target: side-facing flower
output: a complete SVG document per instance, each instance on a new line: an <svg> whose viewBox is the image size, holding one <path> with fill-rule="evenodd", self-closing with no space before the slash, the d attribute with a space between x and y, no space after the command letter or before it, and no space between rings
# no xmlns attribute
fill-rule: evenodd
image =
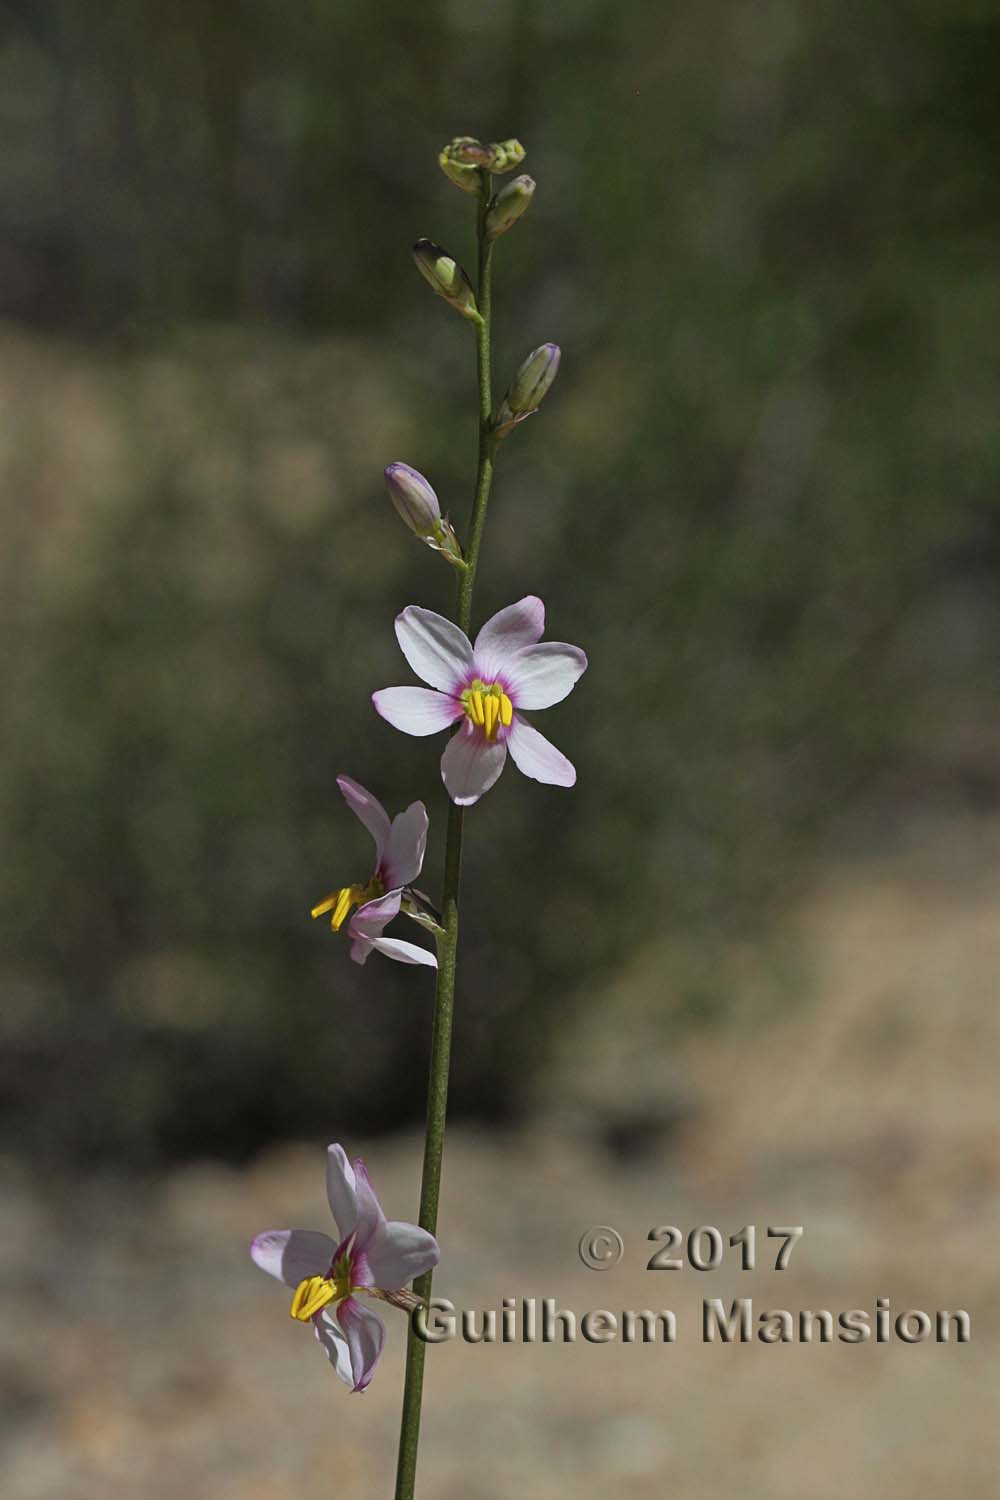
<svg viewBox="0 0 1000 1500"><path fill-rule="evenodd" d="M528 722L522 710L544 709L565 699L587 666L586 654L576 646L558 642L540 643L544 628L544 604L537 596L529 596L500 611L484 624L473 645L455 623L427 609L410 605L395 619L396 636L408 664L431 688L393 687L373 693L373 704L381 716L405 733L425 737L462 720L442 755L442 779L453 802L471 806L495 783L502 771L508 752L524 775L550 785L573 786L577 777L572 763Z"/></svg>
<svg viewBox="0 0 1000 1500"><path fill-rule="evenodd" d="M336 781L348 805L376 841L375 867L367 882L336 889L312 909L313 919L330 912L332 930L337 933L353 907L357 907L349 925L351 959L362 965L374 949L399 962L437 967L436 955L414 944L382 936L386 925L398 915L407 889L420 873L424 857L429 822L424 804L418 800L390 821L385 809L369 791L343 774Z"/></svg>
<svg viewBox="0 0 1000 1500"><path fill-rule="evenodd" d="M438 1263L440 1250L433 1236L416 1225L386 1219L361 1159L350 1163L342 1146L333 1143L327 1150L326 1186L329 1205L338 1230L339 1240L317 1230L271 1230L256 1236L249 1250L259 1267L294 1290L290 1311L292 1318L312 1325L337 1375L355 1391L363 1391L369 1384L384 1343L385 1329L381 1319L355 1297L357 1292L408 1309L419 1301L401 1289Z"/></svg>

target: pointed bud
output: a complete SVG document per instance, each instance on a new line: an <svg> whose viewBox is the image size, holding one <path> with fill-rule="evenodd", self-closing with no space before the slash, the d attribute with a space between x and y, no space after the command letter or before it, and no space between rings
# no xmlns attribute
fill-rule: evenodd
<svg viewBox="0 0 1000 1500"><path fill-rule="evenodd" d="M417 536L424 537L433 534L435 526L441 518L440 506L435 492L427 480L417 470L402 462L394 462L385 469L385 479L390 497L395 508L403 520Z"/></svg>
<svg viewBox="0 0 1000 1500"><path fill-rule="evenodd" d="M472 286L462 268L439 246L426 238L418 241L413 248L413 255L416 265L435 292L446 300L464 317L473 321L479 321L479 315Z"/></svg>
<svg viewBox="0 0 1000 1500"><path fill-rule="evenodd" d="M390 498L397 512L408 527L432 549L441 553L455 566L464 566L461 548L451 523L442 516L436 494L424 476L407 464L395 461L385 469L385 478Z"/></svg>
<svg viewBox="0 0 1000 1500"><path fill-rule="evenodd" d="M520 175L507 183L493 198L488 208L485 221L487 235L492 239L506 233L526 211L530 204L536 188L535 182L529 175Z"/></svg>
<svg viewBox="0 0 1000 1500"><path fill-rule="evenodd" d="M536 411L556 378L562 353L556 344L547 343L534 350L522 363L498 410L494 423L494 433L500 437L505 436L518 424Z"/></svg>

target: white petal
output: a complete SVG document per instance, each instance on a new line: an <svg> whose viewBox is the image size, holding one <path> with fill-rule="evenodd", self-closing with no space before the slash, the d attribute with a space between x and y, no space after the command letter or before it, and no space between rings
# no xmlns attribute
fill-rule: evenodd
<svg viewBox="0 0 1000 1500"><path fill-rule="evenodd" d="M394 960L413 965L422 965L438 968L437 959L433 952L403 940L388 938L380 938L372 941L368 951L375 950ZM363 958L357 961L365 962Z"/></svg>
<svg viewBox="0 0 1000 1500"><path fill-rule="evenodd" d="M337 783L348 805L372 836L376 844L376 868L381 860L389 838L390 830L390 822L384 807L370 792L346 775L337 776Z"/></svg>
<svg viewBox="0 0 1000 1500"><path fill-rule="evenodd" d="M460 689L471 674L472 662L472 648L466 636L454 623L432 611L410 605L400 613L395 622L396 635L406 660L417 675L425 682L447 693Z"/></svg>
<svg viewBox="0 0 1000 1500"><path fill-rule="evenodd" d="M359 937L371 940L380 937L385 927L398 915L401 903L401 890L395 889L389 891L383 896L370 901L357 908L350 920L349 931L352 937Z"/></svg>
<svg viewBox="0 0 1000 1500"><path fill-rule="evenodd" d="M562 701L570 692L587 667L587 657L580 648L561 642L545 642L522 649L507 661L503 669L503 675L508 693L515 707L527 709L544 709Z"/></svg>
<svg viewBox="0 0 1000 1500"><path fill-rule="evenodd" d="M477 635L474 647L476 670L484 681L493 681L511 655L523 648L539 641L544 631L545 612L543 601L536 596L529 595L500 611L484 624Z"/></svg>
<svg viewBox="0 0 1000 1500"><path fill-rule="evenodd" d="M350 1348L347 1337L334 1317L325 1309L312 1319L316 1335L339 1378L353 1389L354 1385Z"/></svg>
<svg viewBox="0 0 1000 1500"><path fill-rule="evenodd" d="M272 1276L289 1286L296 1287L302 1280L315 1275L326 1275L336 1246L335 1242L327 1235L317 1231L305 1230L266 1231L256 1237L249 1249L255 1264Z"/></svg>
<svg viewBox="0 0 1000 1500"><path fill-rule="evenodd" d="M457 805L473 805L496 782L502 771L506 758L506 744L502 741L489 742L481 731L469 724L450 738L441 760L442 778L449 795Z"/></svg>
<svg viewBox="0 0 1000 1500"><path fill-rule="evenodd" d="M386 1221L381 1206L370 1179L365 1162L360 1157L354 1160L355 1188L358 1210L355 1246L366 1254L369 1240L381 1233Z"/></svg>
<svg viewBox="0 0 1000 1500"><path fill-rule="evenodd" d="M571 762L552 744L532 726L515 713L507 738L511 756L522 773L528 777L550 785L570 787L576 783L576 771Z"/></svg>
<svg viewBox="0 0 1000 1500"><path fill-rule="evenodd" d="M332 1144L327 1148L326 1182L328 1202L342 1240L352 1234L357 1226L359 1217L357 1184L354 1170L343 1147L338 1144Z"/></svg>
<svg viewBox="0 0 1000 1500"><path fill-rule="evenodd" d="M384 1343L385 1329L380 1318L354 1298L350 1297L339 1304L335 1316L346 1336L350 1354L354 1391L363 1391L370 1382Z"/></svg>
<svg viewBox="0 0 1000 1500"><path fill-rule="evenodd" d="M377 712L397 729L414 736L426 736L443 730L464 714L465 710L458 700L444 693L425 688L401 686L389 688L372 693L372 702Z"/></svg>
<svg viewBox="0 0 1000 1500"><path fill-rule="evenodd" d="M421 800L413 803L402 813L393 819L388 836L383 863L383 877L386 887L390 889L409 885L419 876L424 859L428 829L428 814Z"/></svg>
<svg viewBox="0 0 1000 1500"><path fill-rule="evenodd" d="M427 1231L415 1225L400 1221L386 1221L367 1250L367 1260L374 1279L373 1284L384 1290L398 1290L439 1263L440 1253L436 1239Z"/></svg>

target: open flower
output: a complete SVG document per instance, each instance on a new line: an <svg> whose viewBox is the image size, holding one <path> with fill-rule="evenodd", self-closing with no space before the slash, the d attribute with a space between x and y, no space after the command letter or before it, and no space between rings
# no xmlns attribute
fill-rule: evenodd
<svg viewBox="0 0 1000 1500"><path fill-rule="evenodd" d="M392 687L373 693L373 704L380 715L406 734L425 736L462 721L442 755L442 777L451 799L459 805L473 805L499 778L509 752L522 774L550 785L573 786L577 776L572 763L525 719L522 709L545 709L565 698L588 665L584 651L560 642L539 643L544 629L544 604L538 597L528 596L495 614L481 629L473 646L456 624L429 610L409 605L395 620L396 637L410 667L432 688Z"/></svg>
<svg viewBox="0 0 1000 1500"><path fill-rule="evenodd" d="M369 1384L384 1343L385 1329L381 1319L354 1296L357 1292L410 1310L420 1300L402 1290L407 1283L437 1265L440 1250L432 1234L410 1223L386 1220L362 1159L350 1163L342 1145L328 1146L326 1180L328 1200L340 1240L314 1230L271 1230L257 1236L249 1249L253 1260L263 1270L294 1289L290 1316L312 1326L338 1376L355 1391L363 1391Z"/></svg>
<svg viewBox="0 0 1000 1500"><path fill-rule="evenodd" d="M376 848L375 867L366 884L355 884L337 889L312 909L313 918L330 912L332 931L338 931L352 908L357 906L349 925L351 959L362 965L374 949L399 962L437 967L436 955L414 944L381 935L390 921L398 915L408 888L422 870L429 822L424 804L418 800L392 820L373 794L344 774L336 781L348 805L374 838Z"/></svg>

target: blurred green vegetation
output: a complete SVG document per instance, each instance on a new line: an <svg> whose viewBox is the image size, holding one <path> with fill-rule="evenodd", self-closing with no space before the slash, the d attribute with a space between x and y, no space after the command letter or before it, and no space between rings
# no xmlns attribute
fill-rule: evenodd
<svg viewBox="0 0 1000 1500"><path fill-rule="evenodd" d="M394 645L392 616L406 602L449 608L449 571L402 530L382 493L382 466L402 458L428 474L460 527L468 505L475 445L471 335L413 272L408 245L426 233L471 262L470 203L437 172L436 151L453 133L522 138L539 189L530 213L497 250L497 383L543 339L563 345L563 370L543 412L504 451L478 592L479 617L531 590L547 599L550 636L583 643L593 664L580 688L543 726L578 764L578 790L563 795L509 774L470 818L454 1107L493 1119L515 1110L554 1038L648 939L673 947L658 1003L670 1025L725 1013L718 957L792 898L812 851L872 798L937 790L977 803L996 798L1000 434L997 430L1000 6L970 0L875 4L507 0L506 4L150 3L25 0L0 7L0 316L0 501L3 507L2 979L0 1109L21 1148L139 1161L202 1150L241 1155L281 1133L368 1130L420 1116L430 996L427 978L376 959L361 971L307 910L332 885L367 874L368 839L338 798L334 775L347 770L396 809L422 795L433 815L426 888L436 890L444 803L436 766L442 743L403 740L370 712L371 689L411 679Z"/></svg>

